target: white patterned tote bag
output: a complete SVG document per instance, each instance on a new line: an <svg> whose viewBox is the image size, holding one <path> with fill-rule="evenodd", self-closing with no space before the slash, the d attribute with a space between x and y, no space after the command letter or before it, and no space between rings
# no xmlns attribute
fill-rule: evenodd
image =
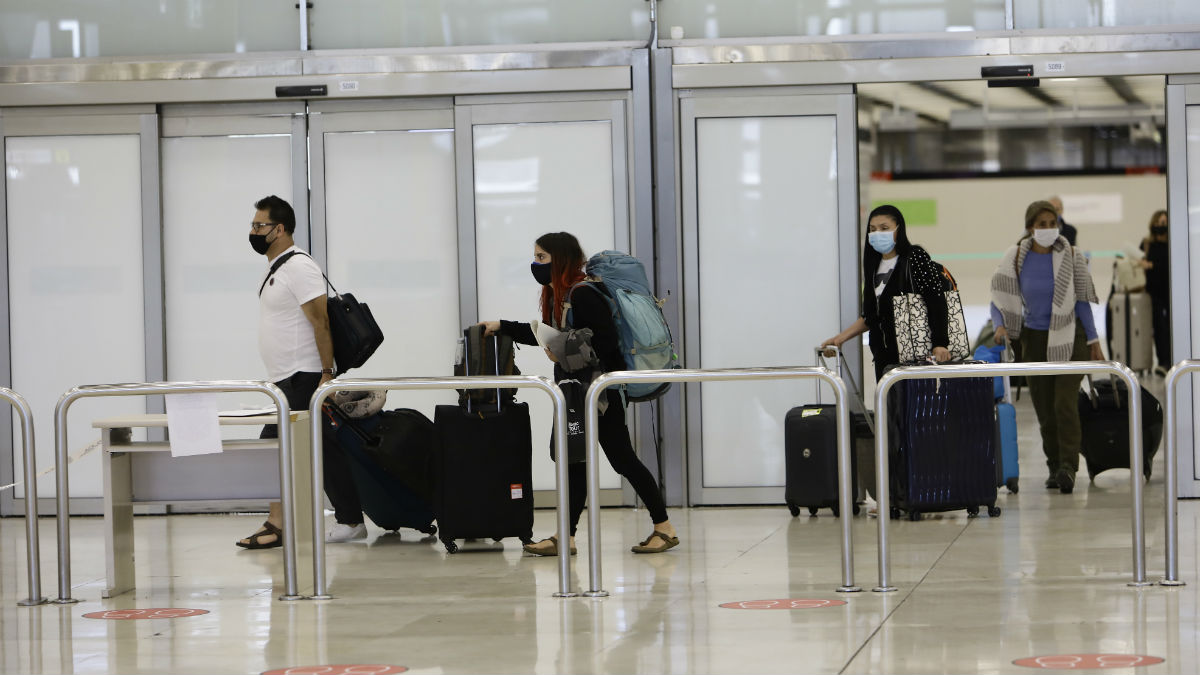
<svg viewBox="0 0 1200 675"><path fill-rule="evenodd" d="M893 306L899 362L906 363L927 361L933 348L926 303L920 293L898 293L893 299ZM960 295L952 276L942 267L950 289L946 291L948 350L953 360L964 360L970 358L970 349ZM907 271L909 288L913 288L910 275Z"/></svg>

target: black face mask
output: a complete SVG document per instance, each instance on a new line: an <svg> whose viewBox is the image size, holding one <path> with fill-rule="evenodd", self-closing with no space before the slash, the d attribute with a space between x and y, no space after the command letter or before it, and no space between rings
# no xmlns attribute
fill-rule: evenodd
<svg viewBox="0 0 1200 675"><path fill-rule="evenodd" d="M1155 225L1151 227L1151 232L1155 235L1163 235L1167 233L1168 227L1165 225Z"/></svg>
<svg viewBox="0 0 1200 675"><path fill-rule="evenodd" d="M551 282L551 263L540 263L534 262L530 265L532 275L537 282L542 285L549 285Z"/></svg>
<svg viewBox="0 0 1200 675"><path fill-rule="evenodd" d="M252 248L257 254L265 255L269 249L271 244L267 240L267 234L255 234L251 233L249 236L249 241Z"/></svg>

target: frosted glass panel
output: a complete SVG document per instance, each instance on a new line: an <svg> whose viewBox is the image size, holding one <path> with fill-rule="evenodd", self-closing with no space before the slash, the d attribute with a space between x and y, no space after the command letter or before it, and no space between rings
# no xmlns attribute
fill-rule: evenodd
<svg viewBox="0 0 1200 675"><path fill-rule="evenodd" d="M392 0L337 0L334 11L320 11L329 5L319 3L312 15L311 41L314 49L516 44L649 39L648 3L644 0L605 0L601 2L562 2L558 0L438 0L409 0L403 3Z"/></svg>
<svg viewBox="0 0 1200 675"><path fill-rule="evenodd" d="M39 469L54 465L54 406L68 388L83 384L134 382L145 379L139 136L132 135L7 138L5 146L6 162L12 387L26 397L34 413ZM72 454L99 437L90 425L93 419L146 410L144 400L135 396L103 399L85 399L72 406L68 419L68 441ZM101 497L99 453L92 453L70 467L72 497ZM14 422L15 475L22 474L19 423ZM39 497L54 496L54 473L38 480Z"/></svg>
<svg viewBox="0 0 1200 675"><path fill-rule="evenodd" d="M162 139L163 234L167 360L168 380L263 379L266 373L257 348L257 290L267 266L266 258L252 251L247 238L256 200L272 193L292 202L290 135L229 137L223 136L166 138ZM269 403L262 394L221 394L222 407L257 406ZM230 429L226 436L247 436L246 429Z"/></svg>
<svg viewBox="0 0 1200 675"><path fill-rule="evenodd" d="M1003 30L1005 26L1005 0L915 0L900 2L893 0L843 0L824 2L782 2L778 0L720 0L711 2L664 2L659 5L660 34L665 39L673 26L684 29L684 38L694 39L802 35L831 35L944 31L948 29L963 30Z"/></svg>
<svg viewBox="0 0 1200 675"><path fill-rule="evenodd" d="M535 239L546 232L569 231L578 238L586 256L614 245L613 177L611 124L607 121L551 123L479 125L473 127L478 291L480 318L528 321L539 317L539 287L529 272ZM530 402L533 429L535 489L554 489L554 466L549 457L551 406L545 393L519 392L518 399ZM537 347L524 347L517 353L517 364L523 374L553 376L552 364ZM602 487L619 487L619 479L605 461L602 471Z"/></svg>
<svg viewBox="0 0 1200 675"><path fill-rule="evenodd" d="M1156 0L1152 2L1136 2L1132 0L1111 0L1104 2L1093 0L1014 0L1014 24L1016 29L1033 28L1085 28L1146 25L1200 24L1200 4L1193 0Z"/></svg>
<svg viewBox="0 0 1200 675"><path fill-rule="evenodd" d="M1188 210L1186 223L1189 243L1189 258L1191 266L1190 283L1190 298L1200 298L1200 106L1193 105L1186 108L1187 175L1188 179L1187 198ZM1191 315L1191 351L1188 358L1195 358L1200 352L1200 313L1193 304ZM1200 439L1200 396L1193 395L1193 439ZM1195 470L1200 467L1200 443L1193 442L1193 460L1192 464L1196 478L1200 478L1200 472ZM1178 222L1176 214L1171 214L1172 222Z"/></svg>
<svg viewBox="0 0 1200 675"><path fill-rule="evenodd" d="M696 128L701 368L799 365L813 363L813 350L823 339L838 332L837 164L834 115L822 116L717 118L698 119ZM788 408L815 400L815 384L783 381L766 383L706 383L702 385L703 474L705 487L771 486L784 484L783 420Z"/></svg>
<svg viewBox="0 0 1200 675"><path fill-rule="evenodd" d="M439 130L324 134L326 207L330 278L341 290L351 292L360 300L368 303L386 338L366 366L350 372L351 377L452 376L456 337L460 334L454 148L453 129ZM432 417L434 404L457 402L457 393L451 392L391 392L389 406L416 408Z"/></svg>

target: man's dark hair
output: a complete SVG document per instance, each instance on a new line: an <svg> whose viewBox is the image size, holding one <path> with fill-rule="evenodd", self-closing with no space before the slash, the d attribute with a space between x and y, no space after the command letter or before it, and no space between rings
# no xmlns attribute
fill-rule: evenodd
<svg viewBox="0 0 1200 675"><path fill-rule="evenodd" d="M283 225L287 234L291 236L294 232L296 223L294 210L288 202L279 197L274 195L270 195L261 199L255 203L256 210L263 210L268 211L271 223L278 223Z"/></svg>

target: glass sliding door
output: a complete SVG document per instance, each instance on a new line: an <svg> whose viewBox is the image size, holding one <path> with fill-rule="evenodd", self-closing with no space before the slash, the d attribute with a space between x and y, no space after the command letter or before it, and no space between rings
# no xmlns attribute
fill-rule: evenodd
<svg viewBox="0 0 1200 675"><path fill-rule="evenodd" d="M449 100L435 102L433 109L385 109L398 102L356 102L350 106L324 102L312 105L310 119L313 172L314 255L325 262L328 275L338 289L368 303L386 339L364 367L351 371L349 377L452 376L460 312L453 113ZM455 391L391 392L387 408L417 408L432 419L434 404L457 402Z"/></svg>
<svg viewBox="0 0 1200 675"><path fill-rule="evenodd" d="M855 260L857 226L854 95L846 94L779 96L721 96L685 97L681 102L685 295L688 367L717 368L814 364L814 348L857 316L857 266ZM690 384L687 395L690 501L694 504L783 502L783 419L789 408L819 400L815 382L789 381Z"/></svg>
<svg viewBox="0 0 1200 675"><path fill-rule="evenodd" d="M471 196L460 201L460 248L474 275L470 303L463 315L464 323L481 319L505 319L523 321L539 318L539 287L530 274L535 239L546 232L569 231L579 239L586 256L611 247L629 251L630 242L625 100L601 100L596 101L496 104L458 107L460 182L472 185ZM554 490L554 466L549 457L551 405L541 392L521 391L517 399L530 402L534 439L534 489ZM517 355L517 365L523 374L553 376L552 365L539 348L522 348ZM605 462L601 488L620 488L620 479Z"/></svg>

